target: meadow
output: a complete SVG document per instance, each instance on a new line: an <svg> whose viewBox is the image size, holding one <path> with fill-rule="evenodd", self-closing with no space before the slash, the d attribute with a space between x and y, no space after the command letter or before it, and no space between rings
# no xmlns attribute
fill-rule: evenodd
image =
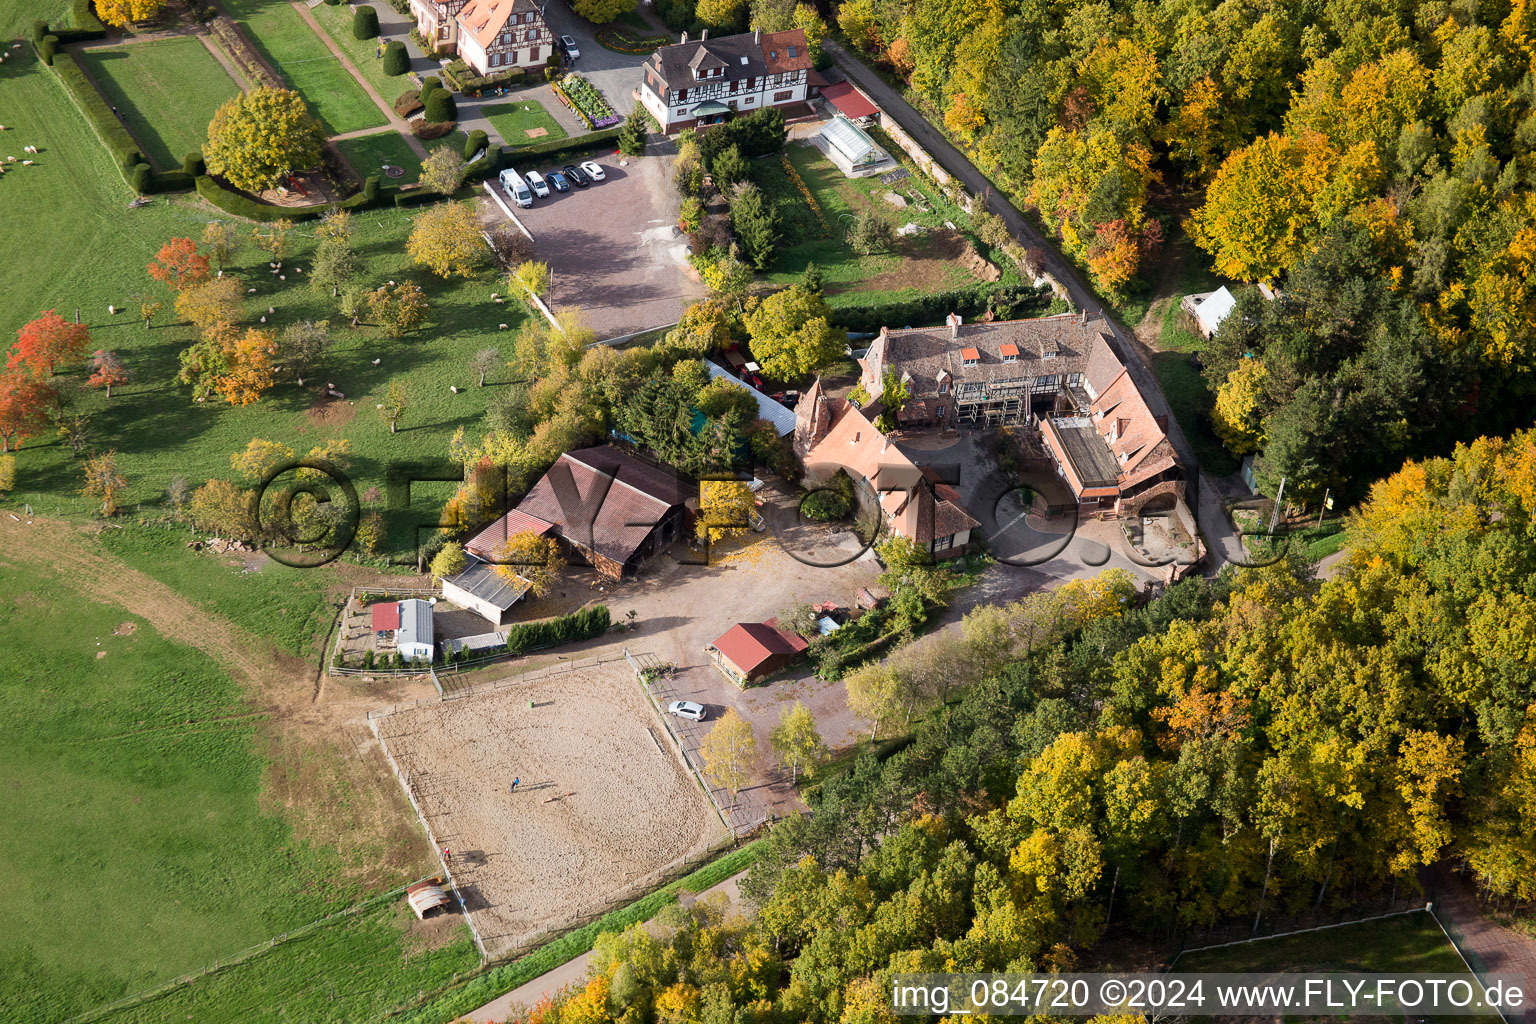
<svg viewBox="0 0 1536 1024"><path fill-rule="evenodd" d="M290 87L302 94L311 110L331 134L339 134L387 124L386 116L293 7L284 0L225 0L224 9L243 26L267 60L280 71Z"/></svg>
<svg viewBox="0 0 1536 1024"><path fill-rule="evenodd" d="M367 894L346 881L336 850L295 840L289 825L262 807L264 760L258 752L258 733L266 716L209 656L162 638L146 620L123 608L86 598L70 587L67 573L38 572L23 564L6 564L0 575L0 634L12 639L0 647L0 695L11 712L7 741L0 749L0 775L7 789L8 827L0 833L0 864L17 891L50 896L11 901L5 910L5 939L0 942L0 990L6 994L7 1019L55 1021L144 988L353 904ZM362 962L385 955L371 939L351 951ZM396 958L402 931L392 928Z"/></svg>
<svg viewBox="0 0 1536 1024"><path fill-rule="evenodd" d="M162 171L179 168L185 154L199 152L207 137L207 127L218 107L241 91L198 38L182 37L115 47L95 47L78 50L79 63L108 100L119 109L129 129L153 166Z"/></svg>
<svg viewBox="0 0 1536 1024"><path fill-rule="evenodd" d="M387 103L393 103L401 94L414 88L408 76L391 76L384 73L381 59L376 53L380 39L357 40L353 33L353 8L347 4L335 5L321 4L310 9L310 13L335 43L348 57L360 73Z"/></svg>

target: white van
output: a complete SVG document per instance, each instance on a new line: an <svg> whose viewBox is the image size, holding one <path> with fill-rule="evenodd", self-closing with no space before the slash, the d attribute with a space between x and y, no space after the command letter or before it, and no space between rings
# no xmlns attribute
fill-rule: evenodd
<svg viewBox="0 0 1536 1024"><path fill-rule="evenodd" d="M538 171L529 172L525 177L527 183L537 197L550 197L550 189L544 177Z"/></svg>
<svg viewBox="0 0 1536 1024"><path fill-rule="evenodd" d="M535 197L520 174L513 169L509 168L501 171L500 178L504 188L512 197L518 206L522 208L531 208Z"/></svg>

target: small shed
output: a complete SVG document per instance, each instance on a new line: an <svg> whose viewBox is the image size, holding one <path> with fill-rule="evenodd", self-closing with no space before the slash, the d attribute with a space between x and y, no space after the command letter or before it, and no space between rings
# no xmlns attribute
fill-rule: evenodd
<svg viewBox="0 0 1536 1024"><path fill-rule="evenodd" d="M808 645L804 639L779 625L775 618L764 622L738 623L705 649L721 672L738 685L745 685L779 671L804 652Z"/></svg>
<svg viewBox="0 0 1536 1024"><path fill-rule="evenodd" d="M418 919L423 919L433 910L447 906L451 903L451 898L435 879L412 884L406 888L407 902Z"/></svg>
<svg viewBox="0 0 1536 1024"><path fill-rule="evenodd" d="M502 625L508 611L530 590L530 584L520 576L509 580L496 567L471 556L469 563L463 571L442 580L443 597L446 601L474 611L494 626Z"/></svg>
<svg viewBox="0 0 1536 1024"><path fill-rule="evenodd" d="M394 601L374 603L370 608L372 629L376 633L392 632L399 629L400 622L399 603Z"/></svg>
<svg viewBox="0 0 1536 1024"><path fill-rule="evenodd" d="M1189 318L1195 328L1203 337L1210 338L1216 331L1221 323L1232 311L1235 306L1235 298L1227 287L1223 286L1212 292L1187 295L1181 302L1181 309Z"/></svg>
<svg viewBox="0 0 1536 1024"><path fill-rule="evenodd" d="M397 649L403 661L432 662L434 652L433 607L427 600L411 599L399 602L399 614L400 624L397 636Z"/></svg>

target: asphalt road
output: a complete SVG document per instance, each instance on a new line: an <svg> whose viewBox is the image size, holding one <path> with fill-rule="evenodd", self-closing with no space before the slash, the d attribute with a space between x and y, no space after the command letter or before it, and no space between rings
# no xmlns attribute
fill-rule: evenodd
<svg viewBox="0 0 1536 1024"><path fill-rule="evenodd" d="M1169 437L1191 478L1198 481L1197 519L1211 553L1205 570L1213 573L1226 561L1242 561L1244 552L1236 531L1223 513L1214 481L1199 472L1198 462L1132 332L1117 321L1079 275L1077 269L1060 254L1054 241L1043 236L991 183L980 170L883 79L829 38L822 45L849 79L868 94L883 111L921 144L946 171L962 182L973 196L989 195L988 209L1002 217L1017 242L1043 252L1043 270L1062 284L1075 308L1103 314L1112 328L1132 378L1152 412L1165 417Z"/></svg>

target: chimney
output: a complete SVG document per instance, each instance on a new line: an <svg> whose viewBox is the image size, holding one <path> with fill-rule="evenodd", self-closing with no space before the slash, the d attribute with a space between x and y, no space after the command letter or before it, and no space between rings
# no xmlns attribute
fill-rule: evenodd
<svg viewBox="0 0 1536 1024"><path fill-rule="evenodd" d="M883 438L881 450L883 455L890 447L890 441L888 436Z"/></svg>
<svg viewBox="0 0 1536 1024"><path fill-rule="evenodd" d="M850 443L852 445L856 445L860 442L861 438L861 431L856 431Z"/></svg>
<svg viewBox="0 0 1536 1024"><path fill-rule="evenodd" d="M760 45L761 37L761 31L760 27L754 31L754 44Z"/></svg>
<svg viewBox="0 0 1536 1024"><path fill-rule="evenodd" d="M888 328L882 325L878 336L879 340L883 342L888 339Z"/></svg>
<svg viewBox="0 0 1536 1024"><path fill-rule="evenodd" d="M953 312L948 316L946 321L950 329L951 340L958 340L960 332L960 327L962 323L962 318L957 312Z"/></svg>
<svg viewBox="0 0 1536 1024"><path fill-rule="evenodd" d="M709 31L706 27L702 32L700 37L701 41L706 41L708 38Z"/></svg>
<svg viewBox="0 0 1536 1024"><path fill-rule="evenodd" d="M680 44L685 44L688 42L689 34L687 31L681 33Z"/></svg>
<svg viewBox="0 0 1536 1024"><path fill-rule="evenodd" d="M1084 309L1080 311L1080 317L1079 321L1081 325L1086 325L1088 321L1088 311Z"/></svg>

